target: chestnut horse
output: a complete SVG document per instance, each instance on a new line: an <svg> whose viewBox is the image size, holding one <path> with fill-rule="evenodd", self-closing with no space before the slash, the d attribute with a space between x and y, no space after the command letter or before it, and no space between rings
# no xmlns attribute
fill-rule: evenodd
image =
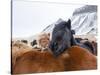
<svg viewBox="0 0 100 75"><path fill-rule="evenodd" d="M53 52L47 51L49 50L43 52L36 50L29 51L23 54L19 57L17 58L16 63L12 71L13 74L17 74L32 73L38 73L49 72L70 71L81 70L85 70L96 69L97 67L97 60L96 56L94 56L91 52L90 53L87 49L79 47L80 46L73 46L73 47L66 49L62 54L57 57L56 57L51 53Z"/></svg>

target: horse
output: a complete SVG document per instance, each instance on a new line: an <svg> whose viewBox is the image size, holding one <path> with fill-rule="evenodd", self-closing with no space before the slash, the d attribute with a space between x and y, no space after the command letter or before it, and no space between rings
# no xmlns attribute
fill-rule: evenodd
<svg viewBox="0 0 100 75"><path fill-rule="evenodd" d="M43 32L39 34L38 35L36 39L36 44L32 47L34 48L38 48L42 50L43 52L43 50L47 50L48 48L48 47L50 40L50 34L48 33Z"/></svg>
<svg viewBox="0 0 100 75"><path fill-rule="evenodd" d="M39 73L54 72L72 71L81 70L90 70L90 69L92 70L97 68L97 60L96 56L91 53L86 49L78 46L73 46L67 49L61 54L57 57L54 56L52 52L49 51L49 50L41 52L42 51L35 50L29 51L23 54L19 57L18 57L15 65L12 71L13 74L20 74L35 73Z"/></svg>
<svg viewBox="0 0 100 75"><path fill-rule="evenodd" d="M88 50L95 55L97 55L97 45L96 41L90 40L87 38L81 39L83 38L75 38L75 39L77 42L82 44L90 48Z"/></svg>
<svg viewBox="0 0 100 75"><path fill-rule="evenodd" d="M29 51L23 54L19 57L15 60L17 60L15 65L13 69L12 68L12 73L15 74L20 74L35 73L40 73L51 72L55 72L64 71L65 69L63 62L62 64L63 60L58 60L58 59L54 57L52 53L48 51L44 51L42 52L36 49L35 49L31 51Z"/></svg>
<svg viewBox="0 0 100 75"><path fill-rule="evenodd" d="M12 41L11 46L11 55L12 63L11 61L12 68L12 70L15 65L17 57L18 57L23 54L33 49L31 48L33 47L28 46L27 44L22 42L23 41L16 40L18 41Z"/></svg>
<svg viewBox="0 0 100 75"><path fill-rule="evenodd" d="M57 56L64 52L64 51L72 46L78 45L79 46L85 48L89 50L91 50L90 45L90 43L83 44L76 41L74 37L73 36L73 30L71 30L71 21L70 18L67 22L65 21L61 21L60 23L56 24L54 28L52 33L52 37L50 42L49 47L51 49L55 56Z"/></svg>
<svg viewBox="0 0 100 75"><path fill-rule="evenodd" d="M97 57L88 50L85 48L78 46L73 46L69 48L67 49L69 50L65 50L65 52L61 54L63 55L67 53L69 54L69 58L66 59L68 60L65 60L66 71L70 71L83 70L96 70L97 68Z"/></svg>

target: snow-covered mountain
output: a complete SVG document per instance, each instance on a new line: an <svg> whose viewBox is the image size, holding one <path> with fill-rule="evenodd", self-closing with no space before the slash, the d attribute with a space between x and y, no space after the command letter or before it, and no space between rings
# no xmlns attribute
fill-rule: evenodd
<svg viewBox="0 0 100 75"><path fill-rule="evenodd" d="M72 29L74 29L76 33L76 35L84 35L89 34L96 35L97 33L97 6L95 5L86 5L86 6L76 9L73 13L73 14L71 18L72 24Z"/></svg>
<svg viewBox="0 0 100 75"><path fill-rule="evenodd" d="M73 14L71 18L71 24L72 22L71 26L72 24L72 29L75 30L76 35L85 35L89 34L92 35L90 34L95 35L97 34L97 6L95 5L87 5L85 6L84 6L75 10L73 13ZM43 32L51 32L53 29L55 25L55 23L57 23L63 20L61 19L58 20L58 21L51 25L49 25L46 29L45 28Z"/></svg>

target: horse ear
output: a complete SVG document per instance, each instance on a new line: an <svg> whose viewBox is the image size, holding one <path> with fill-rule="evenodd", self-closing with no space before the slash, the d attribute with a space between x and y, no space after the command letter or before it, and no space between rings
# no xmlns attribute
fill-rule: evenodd
<svg viewBox="0 0 100 75"><path fill-rule="evenodd" d="M67 26L70 30L71 28L71 22L70 18L67 22Z"/></svg>

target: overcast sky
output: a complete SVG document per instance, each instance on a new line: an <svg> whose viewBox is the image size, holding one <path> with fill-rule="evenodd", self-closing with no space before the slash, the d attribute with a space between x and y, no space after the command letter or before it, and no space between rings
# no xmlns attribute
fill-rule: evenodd
<svg viewBox="0 0 100 75"><path fill-rule="evenodd" d="M13 33L12 36L15 37L26 37L34 35L42 31L44 28L58 20L60 18L65 19L63 20L67 20L67 18L71 17L73 12L76 8L82 7L84 5L70 4L56 3L40 2L24 1L13 1L13 6L12 10L13 8L12 13L13 13L12 16L12 29Z"/></svg>

